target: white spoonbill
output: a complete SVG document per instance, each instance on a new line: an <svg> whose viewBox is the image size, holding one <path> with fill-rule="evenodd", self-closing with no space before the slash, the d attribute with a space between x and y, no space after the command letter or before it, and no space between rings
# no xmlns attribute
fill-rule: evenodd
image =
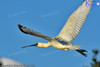
<svg viewBox="0 0 100 67"><path fill-rule="evenodd" d="M79 32L83 24L84 23L89 12L92 4L92 0L84 0L82 4L80 6L69 18L61 31L58 36L57 36L53 38L51 38L40 33L32 30L23 26L19 24L18 25L19 28L23 33L32 35L38 37L45 39L49 41L48 43L43 43L39 42L35 44L27 46L24 46L23 48L32 46L36 46L42 48L44 48L52 46L58 49L69 50L75 50L85 56L86 56L88 55L83 52L88 52L86 50L82 49L81 50L79 45L75 45L70 42L74 39L75 39ZM87 3L89 4L86 4Z"/></svg>

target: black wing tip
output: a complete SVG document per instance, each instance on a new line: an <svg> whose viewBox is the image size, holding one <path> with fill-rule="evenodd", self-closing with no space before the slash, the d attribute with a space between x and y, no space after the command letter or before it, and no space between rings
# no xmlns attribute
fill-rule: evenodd
<svg viewBox="0 0 100 67"><path fill-rule="evenodd" d="M22 25L18 24L18 27L21 31L22 29L20 28L24 27Z"/></svg>
<svg viewBox="0 0 100 67"><path fill-rule="evenodd" d="M21 26L23 25L17 24L19 28L19 26Z"/></svg>
<svg viewBox="0 0 100 67"><path fill-rule="evenodd" d="M19 24L18 23L18 27L20 30L21 31L25 33L22 28L23 26Z"/></svg>
<svg viewBox="0 0 100 67"><path fill-rule="evenodd" d="M23 25L17 24L19 28L24 26L21 26Z"/></svg>

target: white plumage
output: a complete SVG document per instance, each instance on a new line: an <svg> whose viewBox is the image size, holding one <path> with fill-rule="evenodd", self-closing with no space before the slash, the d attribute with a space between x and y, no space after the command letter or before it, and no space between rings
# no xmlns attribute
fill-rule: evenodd
<svg viewBox="0 0 100 67"><path fill-rule="evenodd" d="M74 39L75 39L79 32L82 26L85 21L88 14L90 10L92 2L92 0L84 0L84 1L80 6L69 18L61 31L58 36L57 36L53 38L51 38L40 33L32 30L28 28L24 27L20 25L18 25L19 29L23 32L27 34L33 35L39 37L43 38L49 41L48 43L42 43L40 42L36 44L27 46L23 46L25 47L23 48L31 46L35 46L43 48L44 47L48 47L52 46L58 49L69 50L75 50L82 54L82 55L86 56L87 55L83 52L88 52L86 50L80 49L80 46L78 45L74 45L71 43L70 42ZM87 3L89 4L86 4Z"/></svg>
<svg viewBox="0 0 100 67"><path fill-rule="evenodd" d="M67 41L72 41L75 37L76 39L76 37L78 34L87 16L87 14L88 14L91 7L92 0L89 2L90 6L86 6L86 1L84 1L82 5L70 16L67 22L60 33L57 37L61 38Z"/></svg>

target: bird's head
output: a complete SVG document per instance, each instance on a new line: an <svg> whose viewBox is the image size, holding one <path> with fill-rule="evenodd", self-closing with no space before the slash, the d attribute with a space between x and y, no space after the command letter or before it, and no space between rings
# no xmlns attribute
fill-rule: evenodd
<svg viewBox="0 0 100 67"><path fill-rule="evenodd" d="M38 42L38 43L31 45L25 46L21 48L24 48L34 46L41 47L41 48L45 47L49 47L51 45L48 43L44 43Z"/></svg>

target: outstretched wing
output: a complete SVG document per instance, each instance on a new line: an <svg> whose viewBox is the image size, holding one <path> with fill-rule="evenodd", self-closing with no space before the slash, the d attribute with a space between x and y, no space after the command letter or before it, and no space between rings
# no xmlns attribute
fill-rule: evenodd
<svg viewBox="0 0 100 67"><path fill-rule="evenodd" d="M37 37L40 37L49 41L51 41L53 39L40 33L32 30L23 26L19 24L18 25L19 28L23 33L33 35Z"/></svg>
<svg viewBox="0 0 100 67"><path fill-rule="evenodd" d="M90 7L91 9L92 0L84 0L84 1L81 5L69 18L67 22L60 33L56 38L59 38L63 39L67 41L72 41L75 37L76 39L76 37L78 34L83 24L84 23L88 13L89 13Z"/></svg>

